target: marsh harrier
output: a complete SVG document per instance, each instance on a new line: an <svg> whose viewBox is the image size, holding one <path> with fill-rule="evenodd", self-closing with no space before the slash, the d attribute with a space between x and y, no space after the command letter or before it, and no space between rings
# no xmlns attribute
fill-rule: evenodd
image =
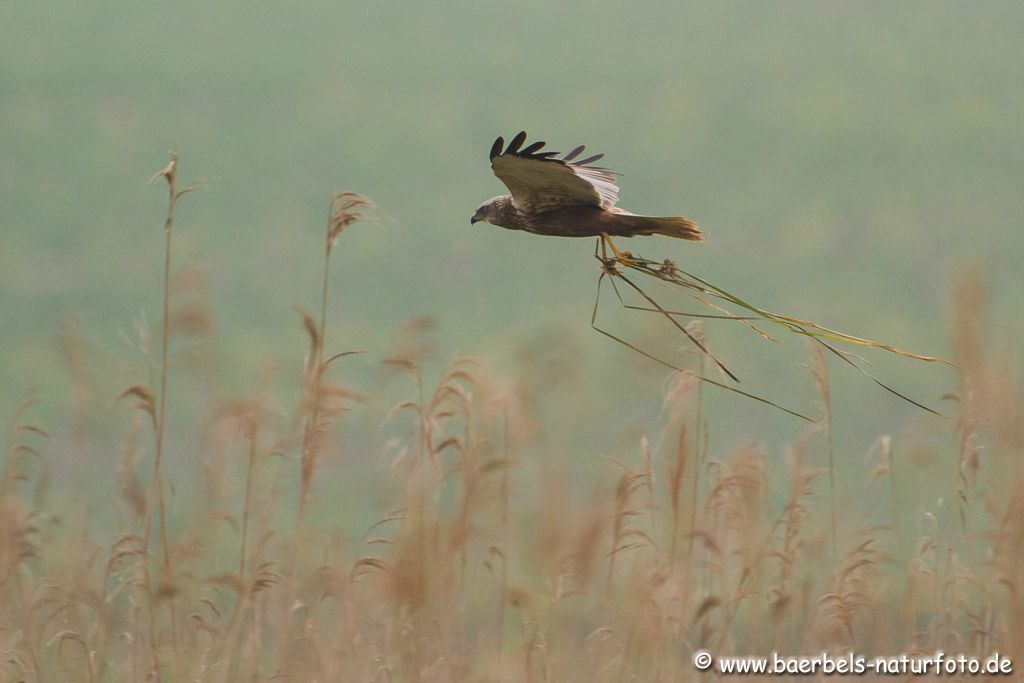
<svg viewBox="0 0 1024 683"><path fill-rule="evenodd" d="M481 204L472 217L471 223L483 221L500 227L543 235L573 237L601 237L621 261L629 260L611 242L610 237L628 237L654 234L694 241L703 241L702 233L695 222L683 217L660 217L637 215L616 207L619 189L615 182L617 174L609 169L590 165L604 156L600 154L577 160L586 147L581 145L559 159L558 152L542 151L546 142L535 142L524 147L526 131L515 136L505 148L503 137L496 138L490 152L492 171L510 190L511 194L495 197Z"/></svg>

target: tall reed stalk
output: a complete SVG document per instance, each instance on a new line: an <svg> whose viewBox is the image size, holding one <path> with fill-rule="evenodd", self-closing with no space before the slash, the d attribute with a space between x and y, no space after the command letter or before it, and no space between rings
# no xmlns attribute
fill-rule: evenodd
<svg viewBox="0 0 1024 683"><path fill-rule="evenodd" d="M168 194L167 210L164 223L165 240L162 288L161 356L160 363L159 393L154 420L154 468L147 502L143 543L143 555L148 557L151 540L155 500L159 510L159 529L165 579L171 575L171 556L167 532L166 501L162 478L162 467L166 421L166 400L169 375L170 297L170 277L174 213L177 202L183 195L201 188L201 182L194 182L182 188L178 187L177 178L178 154L172 150L170 161L167 166L152 177L150 183L162 177L167 182ZM145 572L144 576L149 600L150 640L156 658L156 632L153 600L154 594L148 563L144 561ZM179 652L178 629L173 600L168 600L175 651Z"/></svg>
<svg viewBox="0 0 1024 683"><path fill-rule="evenodd" d="M300 485L288 571L290 577L294 572L302 527L318 457L322 448L327 426L324 421L325 398L323 388L324 373L332 361L346 354L340 354L325 360L324 348L326 340L330 266L332 252L342 231L350 225L366 218L360 209L374 207L373 202L362 195L347 191L334 194L329 205L321 291L320 323L312 323L307 317L306 326L311 338L311 349L304 382L304 405L302 409L306 414L300 451L301 466Z"/></svg>
<svg viewBox="0 0 1024 683"><path fill-rule="evenodd" d="M286 665L293 626L291 606L294 601L298 555L304 539L304 522L316 467L325 443L331 418L339 413L341 409L331 405L332 393L324 385L324 375L332 362L351 353L342 353L327 358L325 352L331 255L341 233L348 226L366 218L361 209L374 207L373 202L362 195L346 191L333 194L329 206L321 287L320 320L316 321L305 311L298 309L310 340L310 349L304 370L301 405L299 411L303 418L302 438L300 448L300 478L296 512L287 562L285 598L283 604L287 612L279 643L279 653L282 665Z"/></svg>

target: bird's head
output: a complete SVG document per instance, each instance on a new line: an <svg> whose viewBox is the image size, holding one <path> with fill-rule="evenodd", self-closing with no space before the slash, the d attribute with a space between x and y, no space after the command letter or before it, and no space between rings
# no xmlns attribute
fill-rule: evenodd
<svg viewBox="0 0 1024 683"><path fill-rule="evenodd" d="M499 211L509 197L503 196L499 196L491 199L485 202L478 207L471 218L471 225L480 222L485 222L494 224L494 219Z"/></svg>

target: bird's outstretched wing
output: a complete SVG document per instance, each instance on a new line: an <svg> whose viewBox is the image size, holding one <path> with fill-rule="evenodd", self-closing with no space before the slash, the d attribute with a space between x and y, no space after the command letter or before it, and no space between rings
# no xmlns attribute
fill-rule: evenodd
<svg viewBox="0 0 1024 683"><path fill-rule="evenodd" d="M526 137L525 131L515 136L505 148L503 137L497 137L491 149L490 156L493 173L510 189L514 203L519 209L529 211L543 211L569 206L585 205L609 209L617 202L619 189L615 182L616 173L607 168L588 166L604 156L600 154L576 161L585 148L581 145L559 159L558 152L542 151L545 142L535 142L523 148Z"/></svg>

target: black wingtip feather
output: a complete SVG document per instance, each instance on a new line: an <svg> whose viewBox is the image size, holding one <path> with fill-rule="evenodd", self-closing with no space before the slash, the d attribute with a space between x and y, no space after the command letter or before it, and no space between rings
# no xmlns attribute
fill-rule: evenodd
<svg viewBox="0 0 1024 683"><path fill-rule="evenodd" d="M581 145L573 149L560 160L568 162L575 159L578 155L584 151L586 145Z"/></svg>
<svg viewBox="0 0 1024 683"><path fill-rule="evenodd" d="M525 142L527 135L525 131L522 131L516 135L509 144L505 151L506 154L516 154L519 150L522 144Z"/></svg>
<svg viewBox="0 0 1024 683"><path fill-rule="evenodd" d="M492 161L496 157L500 155L504 146L504 142L503 137L499 136L494 142L490 151L489 157Z"/></svg>
<svg viewBox="0 0 1024 683"><path fill-rule="evenodd" d="M551 151L541 151L546 143L542 141L532 143L524 148L521 146L526 142L527 136L526 131L521 131L511 139L507 147L504 147L504 139L500 136L495 140L490 152L490 159L505 155L510 155L541 160L549 160L567 163L572 162L572 165L583 166L602 159L605 155L601 154L594 155L580 161L574 161L585 149L585 145L578 146L562 157L557 159L559 152Z"/></svg>
<svg viewBox="0 0 1024 683"><path fill-rule="evenodd" d="M532 144L523 149L519 153L519 155L527 157L532 155L542 149L547 142L539 141Z"/></svg>

